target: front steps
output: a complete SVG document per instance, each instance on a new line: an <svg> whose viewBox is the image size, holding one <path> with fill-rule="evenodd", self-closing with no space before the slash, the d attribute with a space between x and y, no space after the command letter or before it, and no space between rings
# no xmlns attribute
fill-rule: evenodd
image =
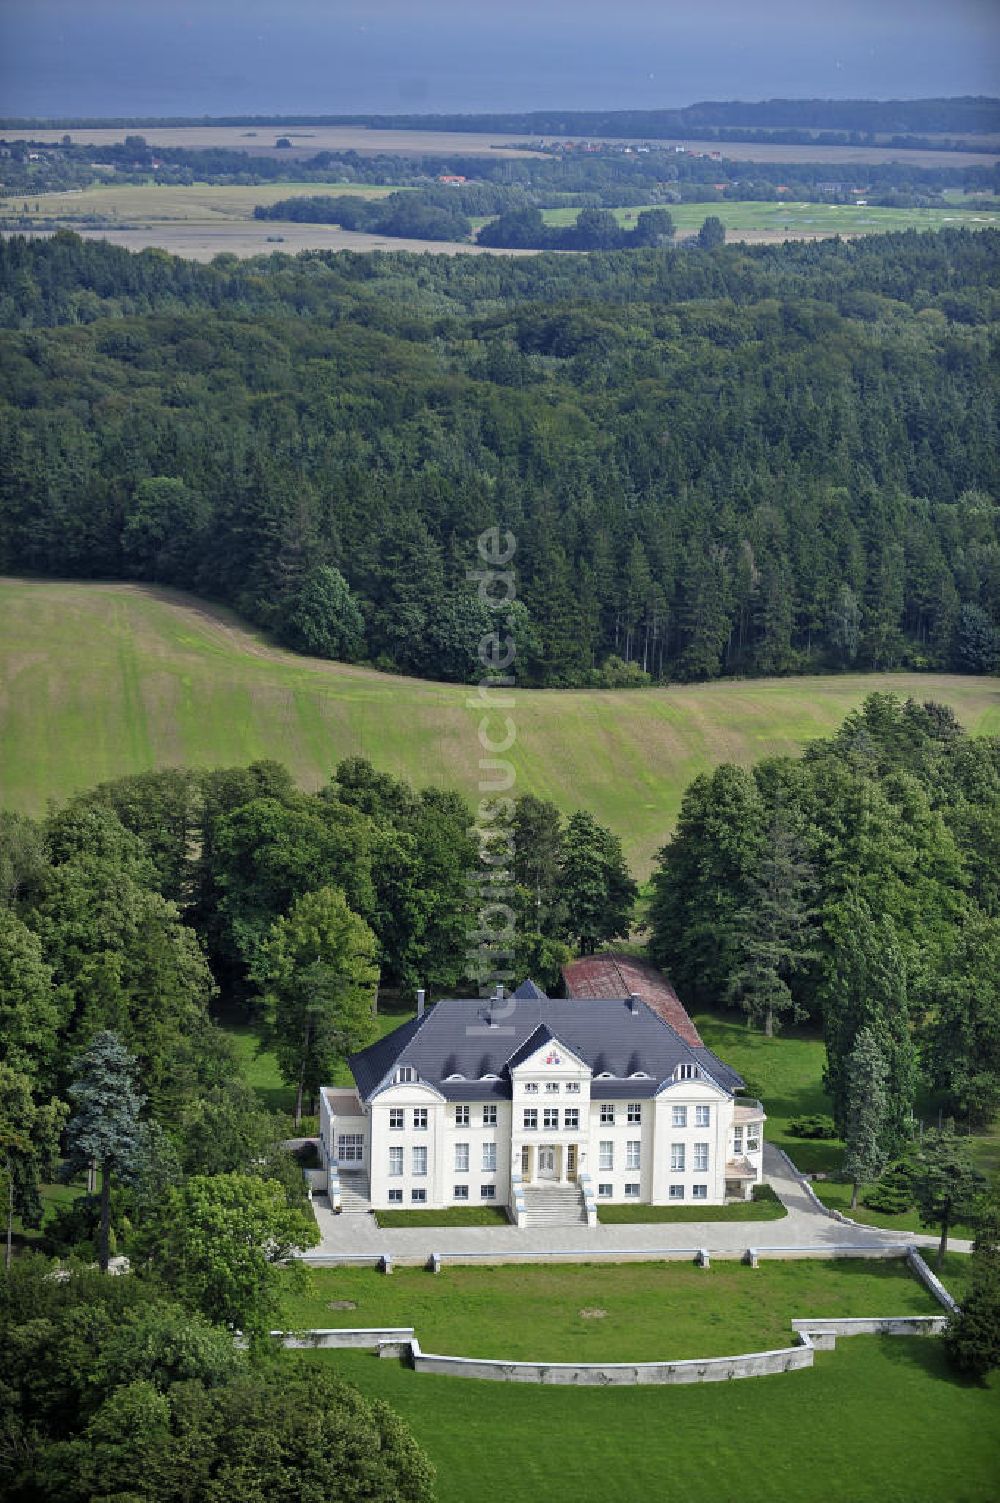
<svg viewBox="0 0 1000 1503"><path fill-rule="evenodd" d="M586 1226L587 1220L582 1193L576 1184L562 1185L556 1182L542 1182L524 1186L525 1222L527 1228Z"/></svg>
<svg viewBox="0 0 1000 1503"><path fill-rule="evenodd" d="M362 1172L345 1173L340 1171L340 1200L341 1214L367 1214L371 1212L370 1188L368 1176Z"/></svg>

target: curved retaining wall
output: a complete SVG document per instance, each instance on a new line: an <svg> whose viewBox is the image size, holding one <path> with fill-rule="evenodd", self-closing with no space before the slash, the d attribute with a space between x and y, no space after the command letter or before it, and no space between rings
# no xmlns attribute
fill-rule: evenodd
<svg viewBox="0 0 1000 1503"><path fill-rule="evenodd" d="M785 1348L726 1356L666 1362L615 1363L549 1363L454 1356L423 1352L412 1328L330 1328L297 1333L271 1332L286 1348L371 1349L383 1357L404 1357L417 1372L490 1381L576 1386L612 1386L665 1385L723 1381L785 1373L813 1367L815 1350L833 1350L838 1336L869 1334L900 1336L940 1335L948 1320L942 1316L907 1316L903 1317L806 1319L792 1321L798 1344Z"/></svg>
<svg viewBox="0 0 1000 1503"><path fill-rule="evenodd" d="M787 1372L813 1366L814 1347L811 1338L802 1332L798 1346L728 1357L697 1359L674 1362L586 1364L524 1362L447 1356L422 1353L416 1340L411 1343L411 1360L415 1371L482 1380L575 1386L621 1386L677 1384L721 1381Z"/></svg>

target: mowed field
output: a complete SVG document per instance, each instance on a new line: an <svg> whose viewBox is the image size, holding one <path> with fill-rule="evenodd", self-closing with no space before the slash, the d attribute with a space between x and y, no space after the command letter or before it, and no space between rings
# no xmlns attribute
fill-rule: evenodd
<svg viewBox="0 0 1000 1503"><path fill-rule="evenodd" d="M964 207L899 209L875 206L839 205L797 201L793 202L726 201L667 205L680 238L697 233L707 216L717 216L726 228L728 240L829 237L836 234L851 236L911 229L924 230L958 227L980 229L1000 227L1000 211L995 201L973 208ZM575 224L579 209L542 210L544 221L554 225ZM613 209L618 222L626 227L634 225L642 206ZM647 208L664 207L652 204Z"/></svg>
<svg viewBox="0 0 1000 1503"><path fill-rule="evenodd" d="M126 772L171 765L225 766L267 757L284 761L304 787L320 786L344 756L359 755L420 785L438 783L478 797L480 711L467 687L410 679L293 655L273 646L230 614L185 595L126 584L0 580L0 805L38 813L49 800ZM751 680L633 691L515 691L516 743L510 754L517 773L517 790L554 799L564 811L586 806L621 835L632 867L644 876L675 820L683 790L694 776L726 759L748 765L769 754L796 754L807 740L830 732L873 689L946 701L971 732L1000 732L1000 679L947 675L859 675Z"/></svg>
<svg viewBox="0 0 1000 1503"><path fill-rule="evenodd" d="M78 190L12 197L0 201L4 217L21 216L27 203L27 216L34 222L66 224L98 221L125 224L171 224L204 221L241 221L253 218L254 207L293 197L328 195L348 195L371 199L383 198L398 188L333 182L299 182L289 181L248 186L195 184L189 186L148 184L101 184Z"/></svg>
<svg viewBox="0 0 1000 1503"><path fill-rule="evenodd" d="M356 151L364 154L525 156L525 142L559 144L566 139L521 132L455 132L428 130L373 129L360 125L320 126L231 126L212 125L72 128L68 131L75 144L109 144L123 141L128 134L142 134L150 145L196 149L219 147L293 159L323 150ZM658 149L678 147L704 152L719 151L730 160L872 164L902 160L915 165L990 165L1000 159L994 141L983 141L983 150L966 151L903 149L889 146L823 145L785 145L777 143L703 141L694 136L653 142ZM51 144L61 142L63 129L18 129L0 131L6 140L26 139ZM592 136L587 140L615 145L630 144L627 139ZM292 148L275 148L279 136L291 140ZM632 144L643 144L647 138L633 138Z"/></svg>

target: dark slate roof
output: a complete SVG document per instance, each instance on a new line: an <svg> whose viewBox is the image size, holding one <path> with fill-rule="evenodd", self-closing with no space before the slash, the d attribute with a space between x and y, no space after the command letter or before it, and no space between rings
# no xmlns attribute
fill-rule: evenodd
<svg viewBox="0 0 1000 1503"><path fill-rule="evenodd" d="M522 1000L533 999L537 1000L546 998L546 993L530 978L521 983L512 995L515 999Z"/></svg>
<svg viewBox="0 0 1000 1503"><path fill-rule="evenodd" d="M510 1095L510 1069L552 1039L588 1064L595 1077L606 1071L608 1079L591 1081L592 1099L640 1098L653 1095L681 1062L693 1062L730 1094L742 1084L740 1077L706 1048L689 1044L651 1008L639 1001L633 1011L626 998L549 999L532 984L533 995L515 995L494 1004L477 999L445 999L349 1060L362 1099L369 1100L401 1065L413 1066L420 1080L438 1090L446 1099L475 1100Z"/></svg>

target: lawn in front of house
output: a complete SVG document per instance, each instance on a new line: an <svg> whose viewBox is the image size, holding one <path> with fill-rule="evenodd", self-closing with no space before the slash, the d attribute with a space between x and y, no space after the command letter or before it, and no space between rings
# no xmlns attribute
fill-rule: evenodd
<svg viewBox="0 0 1000 1503"><path fill-rule="evenodd" d="M763 1262L756 1270L735 1261L715 1261L709 1270L681 1262L473 1266L447 1265L436 1275L419 1268L399 1267L388 1277L371 1268L340 1267L311 1270L308 1292L287 1292L280 1320L285 1328L413 1326L424 1350L446 1354L543 1361L654 1361L722 1355L791 1345L790 1321L796 1317L934 1314L941 1309L900 1259L803 1260Z"/></svg>
<svg viewBox="0 0 1000 1503"><path fill-rule="evenodd" d="M787 1210L773 1193L769 1196L751 1201L737 1201L722 1205L656 1205L628 1203L608 1204L599 1202L597 1208L598 1220L600 1224L711 1222L762 1222L778 1220L787 1216Z"/></svg>
<svg viewBox="0 0 1000 1503"><path fill-rule="evenodd" d="M814 1369L768 1377L674 1387L573 1387L477 1381L415 1373L400 1364L357 1352L300 1352L284 1354L283 1361L326 1364L368 1396L386 1401L402 1416L436 1466L438 1503L466 1503L496 1485L508 1503L573 1503L602 1497L622 1503L924 1503L993 1503L1000 1494L1000 1373L981 1385L959 1381L948 1367L941 1341L931 1339L854 1337L817 1356Z"/></svg>
<svg viewBox="0 0 1000 1503"><path fill-rule="evenodd" d="M505 1209L494 1205L471 1205L451 1207L437 1210L379 1210L376 1214L377 1225L381 1228L460 1227L510 1225Z"/></svg>

